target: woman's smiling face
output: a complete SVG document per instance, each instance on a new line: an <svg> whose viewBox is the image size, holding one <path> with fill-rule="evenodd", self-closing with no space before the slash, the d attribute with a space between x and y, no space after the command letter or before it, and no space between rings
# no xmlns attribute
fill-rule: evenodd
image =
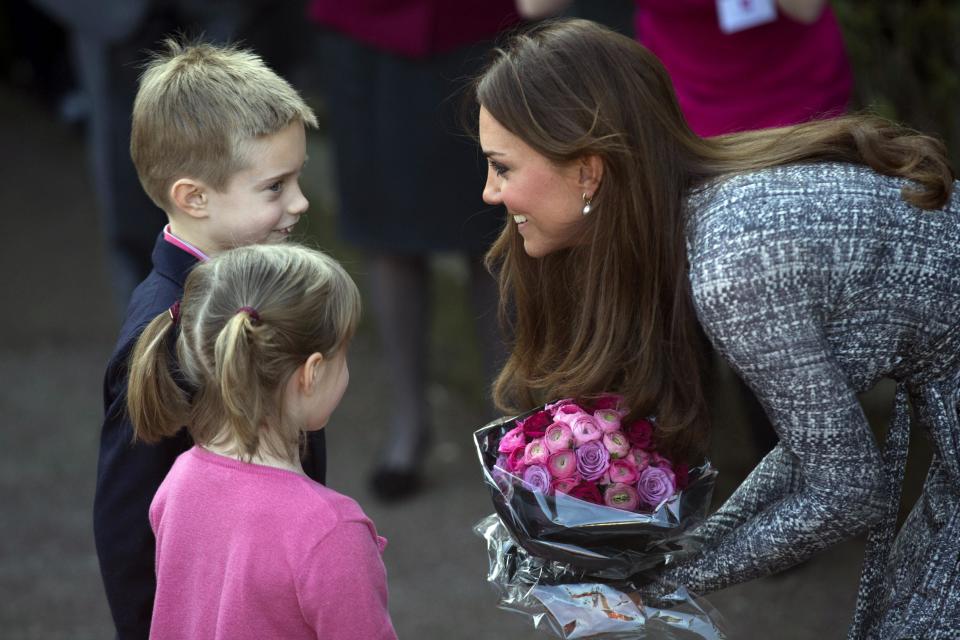
<svg viewBox="0 0 960 640"><path fill-rule="evenodd" d="M561 249L577 245L583 239L583 193L592 194L593 188L585 188L583 164L575 162L565 166L556 165L505 128L481 105L479 119L479 134L482 150L488 161L487 181L483 193L483 200L490 205L505 205L509 218L508 224L515 224L524 241L524 249L529 256L539 258Z"/></svg>

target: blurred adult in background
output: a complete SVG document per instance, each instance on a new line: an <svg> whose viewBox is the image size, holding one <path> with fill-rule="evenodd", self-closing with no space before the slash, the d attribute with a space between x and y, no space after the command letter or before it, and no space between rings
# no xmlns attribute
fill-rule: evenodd
<svg viewBox="0 0 960 640"><path fill-rule="evenodd" d="M635 0L635 37L659 58L671 76L683 113L692 129L702 137L793 124L841 114L848 108L852 86L852 77L839 25L826 0ZM552 16L569 4L571 0L517 0L518 11L528 18Z"/></svg>
<svg viewBox="0 0 960 640"><path fill-rule="evenodd" d="M482 160L459 124L459 89L477 72L493 35L516 22L513 0L353 0L311 0L307 14L321 30L321 56L339 194L339 227L344 239L368 253L370 295L389 374L390 389L381 400L387 424L387 437L371 478L371 488L380 499L393 500L408 496L420 489L422 459L432 435L426 390L428 333L430 318L430 256L441 251L456 251L467 260L470 296L477 322L486 380L492 379L502 347L496 328L496 284L482 266L483 254L502 226L502 218L487 212L478 192L483 182Z"/></svg>

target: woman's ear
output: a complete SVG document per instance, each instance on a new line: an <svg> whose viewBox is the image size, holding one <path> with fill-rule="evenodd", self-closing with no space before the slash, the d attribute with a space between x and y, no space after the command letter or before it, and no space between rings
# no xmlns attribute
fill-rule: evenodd
<svg viewBox="0 0 960 640"><path fill-rule="evenodd" d="M580 158L579 163L579 185L583 192L586 193L588 198L592 198L594 194L601 184L604 169L603 162L600 156L596 155L587 155Z"/></svg>
<svg viewBox="0 0 960 640"><path fill-rule="evenodd" d="M170 200L176 209L194 218L204 218L208 216L207 207L207 187L201 182L188 178L180 178L172 185L169 192Z"/></svg>

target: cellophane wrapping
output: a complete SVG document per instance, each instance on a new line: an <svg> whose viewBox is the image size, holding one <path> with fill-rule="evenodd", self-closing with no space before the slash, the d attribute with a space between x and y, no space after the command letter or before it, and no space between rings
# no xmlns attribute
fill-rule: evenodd
<svg viewBox="0 0 960 640"><path fill-rule="evenodd" d="M657 576L663 568L697 550L700 542L690 532L706 518L717 473L707 461L690 471L687 487L649 512L633 512L581 500L562 493L548 495L531 489L522 479L498 469L494 474L500 438L537 409L519 416L490 423L474 433L475 446L496 513L481 520L473 529L487 544L489 563L488 580L500 596L499 607L529 616L535 627L565 639L583 638L726 639L721 617L709 603L679 585L666 586Z"/></svg>

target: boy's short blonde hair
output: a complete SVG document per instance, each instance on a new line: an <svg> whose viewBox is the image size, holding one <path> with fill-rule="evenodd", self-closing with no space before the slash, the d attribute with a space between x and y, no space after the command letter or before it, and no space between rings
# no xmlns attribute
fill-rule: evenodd
<svg viewBox="0 0 960 640"><path fill-rule="evenodd" d="M219 191L225 190L231 177L247 165L243 143L257 137L276 133L296 120L315 128L317 123L314 113L292 86L268 67L259 56L248 50L205 43L188 43L168 38L162 51L154 54L141 77L133 109L131 140L131 155L143 188L156 205L170 211L169 188L178 178L189 177L200 180Z"/></svg>

